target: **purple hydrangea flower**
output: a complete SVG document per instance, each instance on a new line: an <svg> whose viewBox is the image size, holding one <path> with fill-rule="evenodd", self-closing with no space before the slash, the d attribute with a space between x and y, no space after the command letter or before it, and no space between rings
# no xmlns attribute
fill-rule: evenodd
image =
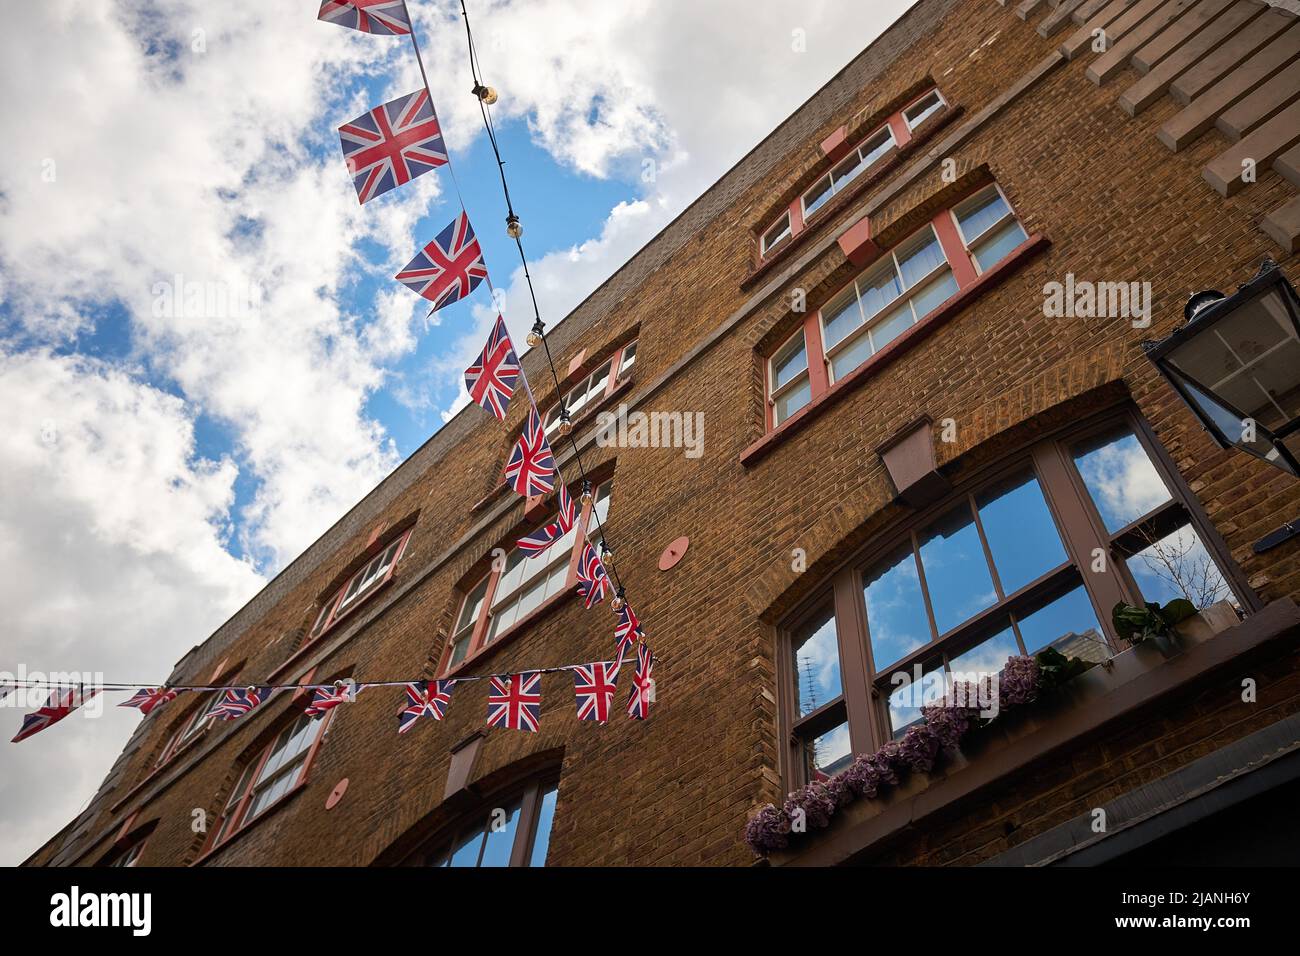
<svg viewBox="0 0 1300 956"><path fill-rule="evenodd" d="M790 831L790 821L784 810L769 803L761 808L747 823L745 830L745 841L756 855L762 857L774 850L785 848L788 844L788 835Z"/></svg>
<svg viewBox="0 0 1300 956"><path fill-rule="evenodd" d="M873 755L859 755L840 776L844 779L845 785L855 796L870 799L876 797L884 781Z"/></svg>
<svg viewBox="0 0 1300 956"><path fill-rule="evenodd" d="M926 722L926 726L930 729L943 747L951 748L957 746L970 727L972 719L970 710L965 706L960 706L953 701L945 700L935 704L923 706L921 710Z"/></svg>
<svg viewBox="0 0 1300 956"><path fill-rule="evenodd" d="M1034 658L1026 656L1016 656L1008 659L1001 672L999 682L999 707L1013 707L1029 703L1037 699L1040 681L1039 666Z"/></svg>
<svg viewBox="0 0 1300 956"><path fill-rule="evenodd" d="M807 828L823 828L828 825L836 807L835 799L825 785L819 782L812 782L790 793L785 803L784 810L792 822L798 819L798 811L802 809Z"/></svg>
<svg viewBox="0 0 1300 956"><path fill-rule="evenodd" d="M891 740L883 745L871 759L879 774L881 782L890 785L897 785L899 781L899 772L908 766L902 755L899 742Z"/></svg>
<svg viewBox="0 0 1300 956"><path fill-rule="evenodd" d="M914 724L907 731L899 744L900 753L905 763L913 772L924 773L929 771L933 766L941 745L938 737L926 724Z"/></svg>

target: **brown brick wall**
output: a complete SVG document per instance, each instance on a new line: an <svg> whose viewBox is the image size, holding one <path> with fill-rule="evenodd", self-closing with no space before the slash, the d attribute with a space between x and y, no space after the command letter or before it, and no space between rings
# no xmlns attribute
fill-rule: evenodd
<svg viewBox="0 0 1300 956"><path fill-rule="evenodd" d="M1200 168L1224 147L1217 133L1171 155L1153 135L1176 107L1166 99L1132 120L1115 105L1125 79L1098 88L1084 77L1088 55L1053 68L951 153L962 174L984 167L1002 185L1029 231L1047 235L1050 246L751 467L740 454L762 435L762 386L755 348L790 321L788 290L809 289L811 309L854 272L833 242L789 279L746 291L760 219L805 173L821 138L887 105L930 75L962 114L952 128L979 114L1056 47L993 0L923 0L552 332L559 368L585 346L589 357L640 326L640 347L630 401L651 410L705 411L705 455L693 461L670 449L592 449L586 464L616 467L609 530L629 592L658 654L658 701L645 724L616 718L603 728L575 721L569 676L544 676L541 734L488 731L474 774L485 778L530 757L563 762L550 859L559 864L746 864L740 832L753 805L780 797L774 670L775 622L825 580L824 572L902 513L874 449L921 413L958 423L958 441L939 455L957 473L992 457L1067 401L1071 409L1130 393L1265 601L1300 591L1300 548L1291 545L1257 558L1248 543L1300 511L1300 486L1241 455L1218 451L1141 357L1138 342L1171 329L1189 292L1210 285L1231 288L1277 250L1256 226L1291 192L1274 172L1226 201L1201 182ZM374 529L419 514L393 585L308 653L288 677L317 662L318 676L409 677L439 653L466 576L522 521L522 503L506 492L471 510L495 485L524 408L518 401L503 428L473 407L460 414L175 671L173 681L205 681L220 661L246 660L243 676L260 679L282 665L315 615L313 604L365 548ZM373 690L338 712L304 789L211 858L211 864L367 864L417 823L437 824L452 747L484 724L486 690L474 684L457 687L446 721L396 736L397 690ZM1159 731L1114 736L1063 756L1029 786L1021 776L999 785L989 809L964 813L889 850L892 862L971 862L1005 846L1004 824L1021 840L1118 787L1149 779L1291 707L1297 697L1292 656L1268 671L1277 700L1248 713L1210 690L1153 719ZM165 715L149 728L116 787L102 795L82 863L103 856L107 837L132 809L159 821L142 863L192 863L202 842L191 830L192 809L219 810L238 762L262 742L289 701L278 698L266 712L218 729L141 787L171 725ZM479 673L590 660L612 648L613 614L569 600L475 665ZM1042 286L1069 271L1084 280L1151 280L1156 294L1155 328L1137 331L1121 320L1049 320L1042 315ZM792 262L896 190L872 217L875 234L922 208L945 188L935 165L909 184L908 164L821 224ZM690 535L688 555L670 572L656 569L661 549L680 535ZM328 812L324 799L344 776L350 789ZM807 552L808 572L789 570L794 548Z"/></svg>

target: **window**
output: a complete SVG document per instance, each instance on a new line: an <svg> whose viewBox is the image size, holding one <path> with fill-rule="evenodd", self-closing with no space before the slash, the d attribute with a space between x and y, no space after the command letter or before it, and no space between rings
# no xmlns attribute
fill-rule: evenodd
<svg viewBox="0 0 1300 956"><path fill-rule="evenodd" d="M246 763L226 803L209 848L220 846L235 833L252 823L306 781L307 773L316 750L325 735L333 715L332 711L317 720L303 714L278 734L270 744Z"/></svg>
<svg viewBox="0 0 1300 956"><path fill-rule="evenodd" d="M918 234L884 256L882 261L865 276L853 282L847 292L821 311L822 335L832 383L857 367L955 293L957 285L933 226L927 225Z"/></svg>
<svg viewBox="0 0 1300 956"><path fill-rule="evenodd" d="M902 112L909 131L913 131L927 118L940 110L946 105L942 97L937 90L932 90Z"/></svg>
<svg viewBox="0 0 1300 956"><path fill-rule="evenodd" d="M926 119L948 105L937 90L932 90L903 110L892 114L878 127L822 174L785 209L775 219L759 236L760 256L765 257L806 228L807 221L813 217L835 196L841 193L856 179L894 151L912 142L911 132Z"/></svg>
<svg viewBox="0 0 1300 956"><path fill-rule="evenodd" d="M824 391L854 371L1019 247L1028 237L1000 190L993 184L937 216L898 245L889 250L820 309L814 322L808 322L776 350L767 366L769 427L775 428Z"/></svg>
<svg viewBox="0 0 1300 956"><path fill-rule="evenodd" d="M855 148L828 173L803 194L802 203L804 219L810 217L835 195L883 156L895 145L895 139L890 127L886 124Z"/></svg>
<svg viewBox="0 0 1300 956"><path fill-rule="evenodd" d="M790 214L788 210L779 217L777 221L762 237L761 251L764 256L781 242L792 235L791 220Z"/></svg>
<svg viewBox="0 0 1300 956"><path fill-rule="evenodd" d="M199 703L183 722L181 726L172 736L164 747L155 766L161 767L201 735L213 722L206 716L215 704L220 692L212 691L202 696Z"/></svg>
<svg viewBox="0 0 1300 956"><path fill-rule="evenodd" d="M992 187L977 194L954 209L954 216L964 243L969 252L978 272L982 273L1002 259L1027 238L1027 234L1012 212L1010 205L997 187Z"/></svg>
<svg viewBox="0 0 1300 956"><path fill-rule="evenodd" d="M491 644L512 627L524 620L547 600L576 585L576 572L572 566L575 553L590 539L598 551L600 546L596 521L603 523L608 515L612 482L597 485L590 505L582 506L572 529L539 554L529 555L517 547L511 547L499 569L494 568L470 589L463 600L457 618L444 671L456 666L472 654ZM555 521L555 514L545 520Z"/></svg>
<svg viewBox="0 0 1300 956"><path fill-rule="evenodd" d="M804 333L801 329L774 355L770 363L768 380L771 384L771 402L773 409L774 424L780 424L809 402L812 397Z"/></svg>
<svg viewBox="0 0 1300 956"><path fill-rule="evenodd" d="M472 815L454 831L450 838L443 836L415 854L412 861L418 864L439 867L545 867L558 793L558 781L548 778L542 782L534 782Z"/></svg>
<svg viewBox="0 0 1300 956"><path fill-rule="evenodd" d="M317 638L390 579L410 537L411 529L407 529L357 571L323 604L312 629L309 640Z"/></svg>
<svg viewBox="0 0 1300 956"><path fill-rule="evenodd" d="M1050 646L1067 655L1102 662L1120 646L1108 619L1113 604L1189 598L1199 609L1222 600L1236 601L1221 545L1197 524L1187 498L1139 419L1126 411L1033 445L918 517L915 525L873 549L868 558L836 576L843 592L861 596L860 612L838 621L829 600L784 629L794 671L787 683L792 769L805 781L832 775L848 761L849 699L859 701L859 713L870 715L853 733L877 747L921 719L921 705L939 698L950 684L997 673L1010 656L1033 655ZM852 645L866 650L857 674L843 673L839 648ZM1096 554L1107 555L1102 571L1093 561Z"/></svg>
<svg viewBox="0 0 1300 956"><path fill-rule="evenodd" d="M549 436L559 424L562 412L567 410L571 421L576 420L580 411L587 406L596 404L613 392L615 386L627 376L635 362L637 344L635 340L614 352L565 394L562 401L555 403L547 412L544 418L544 431Z"/></svg>

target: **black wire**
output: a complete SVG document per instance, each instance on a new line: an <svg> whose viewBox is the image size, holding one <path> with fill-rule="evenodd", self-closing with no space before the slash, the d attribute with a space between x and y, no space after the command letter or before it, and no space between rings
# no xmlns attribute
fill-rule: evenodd
<svg viewBox="0 0 1300 956"><path fill-rule="evenodd" d="M478 101L486 132L498 166L508 217L517 218L510 195L502 157L487 105L479 96ZM465 23L470 67L476 90L483 87L476 48L465 2L461 0L462 13ZM520 238L515 236L514 240L518 251L537 323L541 323L540 312L526 256ZM567 414L568 409L564 404L563 392L546 334L542 332L541 337L543 346L562 409ZM572 432L568 435L584 488L592 490L576 438ZM605 569L612 574L617 596L626 601L623 583L615 565ZM604 547L609 550L613 550L599 516L593 506L592 513Z"/></svg>

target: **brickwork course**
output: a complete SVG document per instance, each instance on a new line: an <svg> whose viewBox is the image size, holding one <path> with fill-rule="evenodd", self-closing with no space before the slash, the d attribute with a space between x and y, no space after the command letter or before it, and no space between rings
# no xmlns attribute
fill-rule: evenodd
<svg viewBox="0 0 1300 956"><path fill-rule="evenodd" d="M614 478L608 528L622 578L657 654L657 699L645 723L624 719L625 682L608 726L577 722L568 675L546 675L539 734L484 729L485 685L460 685L445 720L396 735L399 689L375 689L337 711L301 790L202 860L205 836L192 828L196 808L216 820L244 763L276 734L299 704L286 693L244 719L214 726L181 755L154 769L182 709L145 719L89 807L28 862L88 865L104 860L125 828L155 820L142 865L359 865L399 862L408 847L454 823L473 799L533 767L558 769L559 790L548 865L753 865L742 831L750 813L787 792L777 659L782 622L860 548L908 515L876 450L921 416L956 423L956 441L935 443L939 466L953 483L1041 432L1123 399L1147 421L1262 608L1300 594L1300 544L1254 555L1250 544L1300 512L1300 483L1243 453L1218 449L1138 347L1178 326L1188 294L1207 286L1231 291L1271 256L1294 281L1299 272L1286 230L1298 186L1265 161L1253 182L1224 196L1202 172L1240 143L1213 125L1174 152L1157 134L1187 107L1166 92L1132 116L1119 99L1145 75L1129 60L1211 0L1108 4L920 0L549 333L558 369L598 357L635 335L640 342L631 385L614 400L644 411L704 411L703 456L689 459L680 448L598 448L590 419L578 423L586 468ZM434 676L465 591L525 524L523 501L498 485L526 403L514 402L504 427L474 405L462 411L215 633L175 664L171 683L203 683L236 664L241 681ZM1089 730L866 849L861 863L976 864L1300 711L1295 642L1286 637L1165 694L1130 719ZM1029 234L1044 239L899 356L839 393L797 428L765 440L764 360L804 319L791 308L791 290L803 289L813 310L858 272L836 239L865 217L880 246L899 240L975 183L999 184ZM834 204L783 254L761 264L756 238L827 163L819 145L838 129L865 130L936 84L948 108L918 129L914 148ZM612 651L614 614L564 598L475 661L468 673L495 673L598 659ZM1042 287L1068 273L1090 280L1150 281L1155 296L1151 328L1134 328L1127 319L1045 317ZM399 527L414 529L391 583L344 622L301 651L322 602ZM1108 8L1144 32L1111 61L1071 39ZM480 733L465 790L446 798L454 750ZM535 351L523 363L544 406L557 396ZM1295 14L1248 0L1232 0L1247 21ZM674 568L659 570L660 553L682 535L690 547ZM1259 702L1241 701L1242 678L1258 681ZM347 792L327 810L327 796L346 778ZM1257 121L1256 131L1289 109L1284 103ZM1300 91L1279 88L1272 95L1292 102ZM1277 139L1258 148L1285 155ZM807 568L791 569L798 548Z"/></svg>

